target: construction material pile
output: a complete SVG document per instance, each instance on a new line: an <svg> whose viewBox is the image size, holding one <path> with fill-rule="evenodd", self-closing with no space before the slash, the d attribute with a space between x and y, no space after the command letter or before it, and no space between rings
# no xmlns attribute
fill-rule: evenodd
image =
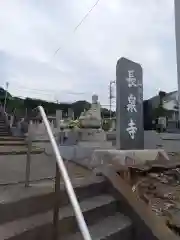
<svg viewBox="0 0 180 240"><path fill-rule="evenodd" d="M147 162L146 164L137 166L129 167L130 177L130 182L132 186L132 190L137 194L137 196L147 203L148 207L150 207L152 211L154 211L157 216L162 217L170 229L172 229L176 234L180 235L180 161L174 160L166 161L163 160L159 161L157 160L152 162Z"/></svg>

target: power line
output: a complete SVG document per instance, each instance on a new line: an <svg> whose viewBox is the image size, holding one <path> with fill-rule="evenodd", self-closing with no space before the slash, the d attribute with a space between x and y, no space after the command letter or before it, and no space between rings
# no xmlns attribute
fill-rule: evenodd
<svg viewBox="0 0 180 240"><path fill-rule="evenodd" d="M63 93L71 95L83 95L88 93L86 92L75 92L67 90L55 90L51 89L53 90L40 89L30 88L20 85L19 84L19 88L18 86L14 86L13 89L22 89L26 91L28 91L44 94L54 94Z"/></svg>
<svg viewBox="0 0 180 240"><path fill-rule="evenodd" d="M52 90L45 89L29 88L18 83L13 82L13 84L11 84L11 90L12 92L17 91L22 91L24 92L24 96L17 96L20 97L26 98L28 93L29 92L32 96L32 94L36 96L48 96L55 99L56 101L58 100L59 102L58 95L62 94L67 95L81 96L87 94L85 95L93 94L90 92L75 92L68 90L56 90L50 89ZM113 102L110 103L112 104L102 105L103 106L110 106L110 108L114 106ZM75 99L72 101L77 101L77 99ZM12 85L16 85L17 86L13 86L12 88ZM111 97L114 98L114 97L115 96Z"/></svg>
<svg viewBox="0 0 180 240"><path fill-rule="evenodd" d="M80 95L89 94L89 92L73 92L66 90L56 91L58 90L51 90L39 89L29 88L21 86L21 87L14 86L12 89L24 89L25 91L34 92L36 94L48 95L61 93L64 92L65 94L72 95ZM96 6L97 6L100 1L101 0L97 0L94 4L89 10L83 17L79 23L74 27L73 32L74 33L75 33L91 13ZM61 48L61 46L55 51L54 55L56 55ZM14 83L17 84L18 86L18 83Z"/></svg>
<svg viewBox="0 0 180 240"><path fill-rule="evenodd" d="M82 24L86 19L88 16L93 10L97 5L98 4L100 0L97 0L96 2L91 8L84 16L77 26L75 27L73 32L76 32L77 30Z"/></svg>
<svg viewBox="0 0 180 240"><path fill-rule="evenodd" d="M83 23L89 15L97 5L98 4L100 0L97 0L95 3L90 9L83 17L80 22L76 25L73 31L74 34ZM54 56L58 53L61 48L61 46L54 52Z"/></svg>

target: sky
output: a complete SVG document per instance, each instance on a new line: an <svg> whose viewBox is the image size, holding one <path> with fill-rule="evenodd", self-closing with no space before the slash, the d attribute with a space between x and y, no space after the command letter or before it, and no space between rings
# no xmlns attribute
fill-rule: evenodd
<svg viewBox="0 0 180 240"><path fill-rule="evenodd" d="M15 96L40 98L51 101L69 102L82 99L90 101L93 93L98 94L101 105L108 105L108 86L110 81L115 80L116 76L116 64L118 59L122 57L126 57L141 64L143 68L144 99L154 96L160 90L169 92L177 89L175 36L174 17L174 5L172 0L101 0L78 29L74 31L75 28L92 6L95 4L96 0L4 0L0 0L0 84L3 88L8 81L9 85L9 91ZM59 48L59 52L55 53Z"/></svg>

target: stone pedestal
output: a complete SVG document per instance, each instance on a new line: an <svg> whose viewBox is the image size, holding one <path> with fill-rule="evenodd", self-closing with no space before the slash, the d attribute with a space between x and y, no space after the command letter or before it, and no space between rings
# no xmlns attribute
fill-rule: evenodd
<svg viewBox="0 0 180 240"><path fill-rule="evenodd" d="M79 143L78 141L78 146L88 148L94 148L92 149L96 148L105 149L109 148L108 149L112 147L112 143L107 141L94 141L90 142L86 141L80 141Z"/></svg>
<svg viewBox="0 0 180 240"><path fill-rule="evenodd" d="M88 148L100 148L104 149L113 147L112 146L112 143L106 140L106 134L104 130L100 129L79 129L78 132L79 137L78 142L78 146Z"/></svg>
<svg viewBox="0 0 180 240"><path fill-rule="evenodd" d="M90 162L91 156L92 154L95 149L112 149L112 142L110 141L106 141L106 134L102 129L96 130L98 129L79 129L74 131L72 131L67 134L68 138L65 142L65 146L60 146L61 153L63 158L69 160L75 161L83 165L84 163L83 164L84 160L86 162L88 158ZM77 141L73 141L73 139L77 139Z"/></svg>
<svg viewBox="0 0 180 240"><path fill-rule="evenodd" d="M121 168L127 166L139 165L143 165L146 161L150 161L161 160L161 159L165 160L169 160L169 158L166 152L162 149L142 150L123 150L103 149L97 149L93 151L91 162L89 167L94 168L98 168L102 166L111 165Z"/></svg>
<svg viewBox="0 0 180 240"><path fill-rule="evenodd" d="M100 129L79 129L78 132L79 137L79 141L97 142L98 141L103 142L101 141L106 141L106 132L105 134L104 130Z"/></svg>

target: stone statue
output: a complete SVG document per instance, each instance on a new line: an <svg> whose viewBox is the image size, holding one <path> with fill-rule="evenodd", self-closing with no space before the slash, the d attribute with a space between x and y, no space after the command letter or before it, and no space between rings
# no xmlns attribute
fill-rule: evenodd
<svg viewBox="0 0 180 240"><path fill-rule="evenodd" d="M99 102L98 101L98 95L93 95L92 98L92 102L91 107L88 111L84 111L81 115L79 119L81 127L84 128L93 128L97 129L101 128L101 107Z"/></svg>
<svg viewBox="0 0 180 240"><path fill-rule="evenodd" d="M98 147L106 148L110 148L112 147L112 143L108 141L106 141L106 134L104 130L102 129L101 124L101 107L99 102L98 101L98 96L93 94L92 99L92 103L90 109L81 113L81 115L78 120L69 122L69 127L72 126L67 133L67 139L66 143L71 146L73 145L77 145L77 150L81 152L81 157L87 150L87 148L93 149ZM75 155L74 158L76 157Z"/></svg>

